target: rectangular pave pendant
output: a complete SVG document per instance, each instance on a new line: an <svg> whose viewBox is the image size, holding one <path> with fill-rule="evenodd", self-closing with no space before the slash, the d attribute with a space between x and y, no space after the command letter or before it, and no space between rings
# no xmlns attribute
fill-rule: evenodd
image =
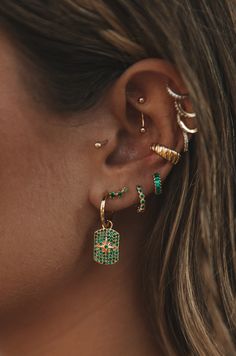
<svg viewBox="0 0 236 356"><path fill-rule="evenodd" d="M107 265L111 265L117 263L119 260L119 252L120 238L120 234L115 230L111 228L105 228L103 227L102 229L98 230L94 233L94 246L93 257L94 261L100 264Z"/></svg>

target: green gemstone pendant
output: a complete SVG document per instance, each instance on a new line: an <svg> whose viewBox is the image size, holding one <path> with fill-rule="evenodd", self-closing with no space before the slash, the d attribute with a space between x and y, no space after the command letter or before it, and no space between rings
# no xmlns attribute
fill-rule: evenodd
<svg viewBox="0 0 236 356"><path fill-rule="evenodd" d="M102 229L98 230L94 233L94 248L93 257L94 261L100 264L109 265L116 264L119 260L119 252L120 238L120 234L115 230L111 228L107 228L103 227Z"/></svg>

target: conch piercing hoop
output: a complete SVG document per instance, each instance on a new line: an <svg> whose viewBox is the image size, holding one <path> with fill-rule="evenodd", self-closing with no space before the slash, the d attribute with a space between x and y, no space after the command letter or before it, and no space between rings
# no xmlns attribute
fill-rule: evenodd
<svg viewBox="0 0 236 356"><path fill-rule="evenodd" d="M142 133L142 134L146 133L147 130L145 126L145 119L144 114L145 113L141 112L141 124L140 133ZM145 103L145 99L144 97L140 97L138 100L138 103L143 104Z"/></svg>
<svg viewBox="0 0 236 356"><path fill-rule="evenodd" d="M179 161L181 157L180 153L177 152L177 151L170 149L165 146L157 144L153 144L150 148L152 151L164 159L175 165L178 164Z"/></svg>
<svg viewBox="0 0 236 356"><path fill-rule="evenodd" d="M117 231L113 229L113 224L111 220L107 220L105 216L105 211L106 201L109 197L108 193L103 198L100 205L100 217L102 228L99 230L95 231L94 236L94 240L93 257L94 261L100 264L107 265L111 265L117 263L119 259L120 234Z"/></svg>

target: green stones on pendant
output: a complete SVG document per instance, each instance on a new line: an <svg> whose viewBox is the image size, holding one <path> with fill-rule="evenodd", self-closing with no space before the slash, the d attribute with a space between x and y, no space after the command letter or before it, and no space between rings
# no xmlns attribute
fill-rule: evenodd
<svg viewBox="0 0 236 356"><path fill-rule="evenodd" d="M155 193L156 195L160 195L162 192L162 183L161 178L159 173L154 173L153 176L155 191Z"/></svg>
<svg viewBox="0 0 236 356"><path fill-rule="evenodd" d="M138 213L143 213L145 210L146 201L142 186L138 185L137 184L136 188L139 198L140 203L137 210Z"/></svg>
<svg viewBox="0 0 236 356"><path fill-rule="evenodd" d="M119 252L120 238L120 234L115 230L111 228L105 228L103 227L102 229L98 230L94 233L94 252L93 257L94 261L100 264L107 265L111 265L117 263L119 260Z"/></svg>
<svg viewBox="0 0 236 356"><path fill-rule="evenodd" d="M110 199L111 197L111 199L120 198L118 199L122 198L123 195L128 192L128 188L127 187L123 187L122 189L117 192L112 192L108 193Z"/></svg>

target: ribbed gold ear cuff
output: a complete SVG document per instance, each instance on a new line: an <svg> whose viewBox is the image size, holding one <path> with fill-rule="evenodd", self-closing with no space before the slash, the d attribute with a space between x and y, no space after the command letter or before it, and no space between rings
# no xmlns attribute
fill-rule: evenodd
<svg viewBox="0 0 236 356"><path fill-rule="evenodd" d="M181 157L180 153L177 152L177 151L170 149L165 146L157 144L153 144L150 148L151 150L164 159L170 162L175 165L178 164L179 161Z"/></svg>

